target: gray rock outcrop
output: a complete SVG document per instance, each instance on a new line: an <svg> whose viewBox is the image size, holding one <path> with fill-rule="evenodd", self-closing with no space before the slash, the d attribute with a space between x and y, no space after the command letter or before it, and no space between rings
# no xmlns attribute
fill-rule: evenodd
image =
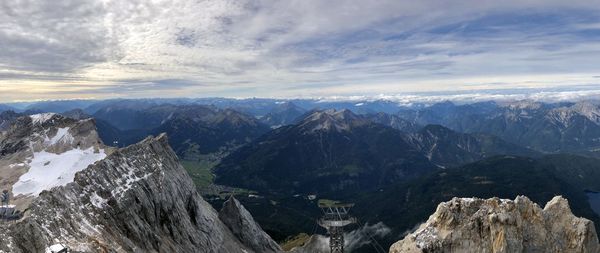
<svg viewBox="0 0 600 253"><path fill-rule="evenodd" d="M95 121L92 119L76 120L52 113L45 113L27 116L21 116L7 121L8 126L0 132L0 184L1 190L8 190L12 199L11 203L15 204L19 210L26 209L38 192L37 188L44 188L54 186L48 182L40 182L39 178L48 177L54 177L47 181L61 182L60 178L64 181L71 181L76 171L86 168L88 163L93 163L96 159L100 159L113 150L103 145L96 130ZM47 173L38 173L34 181L29 177L20 181L20 176L32 171L35 157L39 170L41 166ZM15 189L17 181L21 182L19 189Z"/></svg>
<svg viewBox="0 0 600 253"><path fill-rule="evenodd" d="M253 240L243 237L241 241L235 236L240 234L249 235L253 232L265 233L261 231L237 231L233 233L221 220L218 214L197 192L191 179L180 164L176 155L169 146L165 134L155 138L150 137L139 143L116 151L99 161L76 174L74 182L42 192L32 203L24 218L12 224L0 224L0 252L43 252L48 246L58 243L64 244L76 252L217 252L232 253L243 252L252 253L254 245L244 245ZM257 224L247 224L239 229L258 228ZM237 214L232 209L229 214L243 218L247 213ZM254 221L246 218L247 222ZM237 210L244 210L240 206Z"/></svg>
<svg viewBox="0 0 600 253"><path fill-rule="evenodd" d="M551 252L578 253L595 253L600 252L600 247L593 222L587 219L575 217L571 212L567 200L558 196L549 201L543 209L526 197L520 196L513 201L495 198L490 199L464 198L456 198L438 205L436 212L413 233L391 246L390 253L424 253L443 252L504 253L522 252L545 253Z"/></svg>
<svg viewBox="0 0 600 253"><path fill-rule="evenodd" d="M254 220L250 213L243 207L239 201L232 196L224 203L222 208L219 213L219 217L223 222L234 234L240 241L256 252L268 253L283 252L279 245L268 236Z"/></svg>

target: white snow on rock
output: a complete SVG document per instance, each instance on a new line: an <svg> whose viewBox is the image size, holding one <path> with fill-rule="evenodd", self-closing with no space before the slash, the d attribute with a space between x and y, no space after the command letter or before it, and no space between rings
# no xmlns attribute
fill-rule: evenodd
<svg viewBox="0 0 600 253"><path fill-rule="evenodd" d="M33 157L28 164L30 168L28 172L22 175L14 185L12 191L15 196L20 194L25 195L32 195L36 196L44 190L52 189L53 187L66 185L74 180L75 173L84 169L95 162L105 158L106 154L102 148L95 154L93 146L88 149L84 150L78 148L59 154L50 153L45 151L35 152Z"/></svg>
<svg viewBox="0 0 600 253"><path fill-rule="evenodd" d="M54 253L67 252L67 247L65 245L61 244L54 244L56 245L52 245L45 249L45 253Z"/></svg>
<svg viewBox="0 0 600 253"><path fill-rule="evenodd" d="M92 204L93 205L98 208L102 208L103 206L107 201L101 197L95 192L90 196L90 200Z"/></svg>
<svg viewBox="0 0 600 253"><path fill-rule="evenodd" d="M58 128L57 131L56 135L49 140L50 144L49 142L50 145L54 145L58 143L72 143L74 139L74 138L69 132L70 127L66 127L64 128Z"/></svg>
<svg viewBox="0 0 600 253"><path fill-rule="evenodd" d="M124 175L120 180L121 180L121 186L120 186L116 188L111 192L113 196L121 198L128 190L132 188L133 184L138 181L143 180L152 175L152 173L147 173L140 177L136 176L134 172L133 171L129 171L129 173Z"/></svg>
<svg viewBox="0 0 600 253"><path fill-rule="evenodd" d="M49 120L50 119L56 114L54 113L40 113L42 114L38 114L30 115L30 119L31 118L34 125L37 124L42 124Z"/></svg>

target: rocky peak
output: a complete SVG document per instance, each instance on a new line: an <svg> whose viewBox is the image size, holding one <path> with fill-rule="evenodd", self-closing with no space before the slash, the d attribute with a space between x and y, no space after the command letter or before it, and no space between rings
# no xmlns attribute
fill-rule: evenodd
<svg viewBox="0 0 600 253"><path fill-rule="evenodd" d="M81 109L74 109L62 113L60 114L66 117L78 120L81 120L91 118L91 116L86 113Z"/></svg>
<svg viewBox="0 0 600 253"><path fill-rule="evenodd" d="M568 106L558 107L550 110L546 116L550 121L555 123L561 126L566 127L570 126L573 121L573 118L577 116L583 117L600 126L600 106L588 101L582 101L575 104Z"/></svg>
<svg viewBox="0 0 600 253"><path fill-rule="evenodd" d="M504 109L501 113L502 117L509 122L513 123L531 119L536 115L541 113L545 113L546 111L543 103L529 100L523 100L519 101L509 102L501 105L500 107Z"/></svg>
<svg viewBox="0 0 600 253"><path fill-rule="evenodd" d="M415 132L423 128L417 124L407 120L399 116L394 114L390 114L382 112L379 112L374 114L367 114L365 117L375 123L387 126L400 130L404 132L411 132L409 133Z"/></svg>
<svg viewBox="0 0 600 253"><path fill-rule="evenodd" d="M284 102L278 102L275 108L268 113L262 117L260 117L261 122L263 122L269 125L273 128L276 128L285 125L293 124L297 122L305 112L306 110L289 101Z"/></svg>
<svg viewBox="0 0 600 253"><path fill-rule="evenodd" d="M279 112L292 110L297 111L303 111L303 109L298 106L294 103L289 101L288 101L277 104L277 107L272 111L276 112Z"/></svg>
<svg viewBox="0 0 600 253"><path fill-rule="evenodd" d="M600 252L600 247L593 222L584 218L575 217L571 212L567 200L559 196L553 198L543 209L526 197L520 196L513 200L501 199L455 198L450 201L439 204L435 213L414 232L408 235L402 240L394 244L390 249L390 253L459 252L589 252Z"/></svg>
<svg viewBox="0 0 600 253"><path fill-rule="evenodd" d="M241 113L232 109L226 109L219 113L218 113L216 118L215 119L215 123L218 124L223 124L235 126L256 126L259 124L258 120L247 115Z"/></svg>
<svg viewBox="0 0 600 253"><path fill-rule="evenodd" d="M329 110L320 111L316 111L310 114L303 120L298 124L311 132L320 131L327 131L332 130L340 132L343 131L348 131L355 125L368 122L368 120L362 118L357 115L346 109L342 110L329 109Z"/></svg>
<svg viewBox="0 0 600 253"><path fill-rule="evenodd" d="M578 103L577 103L571 107L571 108L579 114L587 118L591 121L597 124L600 124L600 106L588 101L583 101Z"/></svg>
<svg viewBox="0 0 600 253"><path fill-rule="evenodd" d="M223 205L223 206L219 213L219 217L223 222L241 242L248 246L256 252L270 253L271 252L281 252L282 250L279 245L270 238L254 220L250 213L244 208L238 200L231 196Z"/></svg>
<svg viewBox="0 0 600 253"><path fill-rule="evenodd" d="M543 103L534 101L532 100L521 100L519 101L515 101L502 104L500 105L502 106L509 109L514 110L536 110L541 109L544 105Z"/></svg>
<svg viewBox="0 0 600 253"><path fill-rule="evenodd" d="M36 126L42 125L50 121L53 123L55 117L56 115L56 118L60 119L60 115L58 115L55 113L41 113L37 114L33 114L28 117L31 119L33 125Z"/></svg>
<svg viewBox="0 0 600 253"><path fill-rule="evenodd" d="M253 245L245 246L219 218L217 213L198 193L190 177L180 164L177 157L168 144L167 136L163 134L157 137L150 137L139 143L113 152L104 159L77 173L73 182L41 193L34 201L24 218L14 223L0 225L0 252L42 252L51 245L62 244L77 252L254 252ZM229 208L227 213L235 217L244 217L248 214L235 212L245 210L240 205L235 208ZM243 228L257 228L257 224L246 224ZM251 232L237 230L237 234L250 235ZM250 218L243 221L251 222ZM243 241L252 241L247 238Z"/></svg>
<svg viewBox="0 0 600 253"><path fill-rule="evenodd" d="M20 117L13 121L8 129L0 134L0 183L13 197L13 203L20 209L27 208L31 200L42 191L57 186L64 185L72 181L76 172L84 169L90 164L103 158L111 151L100 142L93 119L79 120L64 117L60 115L51 113L46 113Z"/></svg>

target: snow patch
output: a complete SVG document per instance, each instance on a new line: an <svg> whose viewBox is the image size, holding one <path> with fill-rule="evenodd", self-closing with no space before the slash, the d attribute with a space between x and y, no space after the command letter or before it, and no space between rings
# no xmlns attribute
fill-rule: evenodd
<svg viewBox="0 0 600 253"><path fill-rule="evenodd" d="M56 135L50 139L49 140L50 145L54 145L60 142L61 143L72 143L74 139L74 138L69 132L70 127L66 127L64 128L58 128L57 131Z"/></svg>
<svg viewBox="0 0 600 253"><path fill-rule="evenodd" d="M25 166L25 163L17 163L15 164L11 164L10 163L9 168L20 167Z"/></svg>
<svg viewBox="0 0 600 253"><path fill-rule="evenodd" d="M67 250L67 247L65 245L61 244L54 244L56 245L52 245L45 249L45 253L53 253L64 252L62 251Z"/></svg>
<svg viewBox="0 0 600 253"><path fill-rule="evenodd" d="M32 195L36 196L44 190L48 190L54 187L65 185L73 181L76 173L86 168L90 165L106 157L106 154L102 148L96 154L93 149L95 148L91 147L85 150L79 148L67 151L63 153L59 154L50 153L45 151L35 152L32 159L28 163L30 168L28 172L22 175L14 185L12 190L14 195Z"/></svg>
<svg viewBox="0 0 600 253"><path fill-rule="evenodd" d="M90 200L92 204L93 205L98 208L102 208L103 206L107 201L101 197L95 192L90 196Z"/></svg>
<svg viewBox="0 0 600 253"><path fill-rule="evenodd" d="M40 114L36 114L28 116L31 118L31 119L34 125L38 124L42 124L49 120L50 119L55 115L57 114L53 113L42 113Z"/></svg>
<svg viewBox="0 0 600 253"><path fill-rule="evenodd" d="M140 177L136 176L134 172L135 171L130 170L125 176L121 178L121 181L122 185L118 187L111 192L113 196L116 196L123 197L124 193L131 189L134 183L145 179L151 175L153 174L151 173L147 173Z"/></svg>

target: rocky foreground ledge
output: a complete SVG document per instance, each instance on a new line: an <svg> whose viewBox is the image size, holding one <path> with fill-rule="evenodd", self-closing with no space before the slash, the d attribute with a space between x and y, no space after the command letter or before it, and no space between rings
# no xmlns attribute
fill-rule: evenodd
<svg viewBox="0 0 600 253"><path fill-rule="evenodd" d="M244 252L276 252L280 249L260 228L241 205L232 198L229 203L219 215L197 192L191 179L180 164L175 154L168 144L167 137L163 134L157 137L150 137L137 144L115 151L104 159L93 164L76 174L73 182L43 192L33 201L24 218L15 222L0 224L0 252L45 252L52 246L63 245L75 252ZM248 238L253 233L258 237Z"/></svg>
<svg viewBox="0 0 600 253"><path fill-rule="evenodd" d="M514 201L496 198L487 199L467 198L455 198L450 201L441 203L433 215L413 233L391 246L390 253L460 252L494 253L531 252L539 253L558 252L596 253L600 251L600 247L593 222L584 218L575 217L571 211L567 200L558 196L549 201L543 209L526 197L520 195Z"/></svg>

